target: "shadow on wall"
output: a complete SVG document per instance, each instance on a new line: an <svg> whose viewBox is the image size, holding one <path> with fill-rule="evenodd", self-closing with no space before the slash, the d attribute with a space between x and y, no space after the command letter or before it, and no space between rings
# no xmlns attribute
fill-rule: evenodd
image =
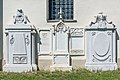
<svg viewBox="0 0 120 80"><path fill-rule="evenodd" d="M117 41L119 40L119 36L117 30L116 32L116 61L118 64L118 59L117 61L118 57L118 52L117 54L118 50L117 47L118 49L117 45L118 47Z"/></svg>
<svg viewBox="0 0 120 80"><path fill-rule="evenodd" d="M36 51L35 49L36 53L35 51L35 58L37 66L38 64L38 59L39 49L37 47L38 45L36 44L41 44L40 39L39 33L36 28L36 32L35 39L36 37L35 42L36 47L35 45L36 49L35 47ZM37 68L39 71L38 65Z"/></svg>
<svg viewBox="0 0 120 80"><path fill-rule="evenodd" d="M2 62L3 58L3 0L0 0L0 70L2 70L2 64L3 60Z"/></svg>

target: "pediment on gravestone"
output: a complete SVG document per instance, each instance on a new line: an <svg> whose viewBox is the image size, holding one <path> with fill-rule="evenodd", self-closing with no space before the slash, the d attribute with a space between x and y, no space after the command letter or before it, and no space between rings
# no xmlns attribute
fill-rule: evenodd
<svg viewBox="0 0 120 80"><path fill-rule="evenodd" d="M54 28L53 33L55 34L57 32L63 33L62 32L66 33L67 32L68 34L69 30L69 27L65 25L64 21L60 19L58 23L55 25L53 25Z"/></svg>
<svg viewBox="0 0 120 80"><path fill-rule="evenodd" d="M16 13L13 17L13 20L11 24L9 24L7 28L15 28L16 29L21 28L25 29L23 28L34 28L32 24L31 26L29 19L28 18L24 13L22 9L17 9Z"/></svg>
<svg viewBox="0 0 120 80"><path fill-rule="evenodd" d="M67 27L64 23L65 22L60 21L56 26L56 30L57 32L61 31L66 32L68 28Z"/></svg>
<svg viewBox="0 0 120 80"><path fill-rule="evenodd" d="M96 21L95 22L91 22L91 25L90 23L89 27L94 28L104 29L107 28L115 28L115 26L112 22L108 22L107 20L107 16L105 15L101 12L102 13L99 13L96 17L95 15Z"/></svg>
<svg viewBox="0 0 120 80"><path fill-rule="evenodd" d="M63 14L62 9L61 7L59 13L58 11L59 19L59 23L58 21L57 25L52 26L54 27L54 33L57 32L62 32L60 33L68 31L69 29L64 23L64 19L63 18L64 12Z"/></svg>

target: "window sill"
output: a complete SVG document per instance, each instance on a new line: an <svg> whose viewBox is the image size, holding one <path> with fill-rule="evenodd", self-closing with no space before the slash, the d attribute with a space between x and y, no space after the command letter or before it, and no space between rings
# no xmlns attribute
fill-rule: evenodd
<svg viewBox="0 0 120 80"><path fill-rule="evenodd" d="M77 22L77 20L63 20L63 22ZM59 20L47 20L47 22L59 22Z"/></svg>

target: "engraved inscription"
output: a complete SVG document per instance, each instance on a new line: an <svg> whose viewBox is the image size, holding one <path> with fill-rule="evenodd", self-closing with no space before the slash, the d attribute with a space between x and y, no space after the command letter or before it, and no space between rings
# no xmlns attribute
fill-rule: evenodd
<svg viewBox="0 0 120 80"><path fill-rule="evenodd" d="M83 50L71 50L71 53L83 53Z"/></svg>

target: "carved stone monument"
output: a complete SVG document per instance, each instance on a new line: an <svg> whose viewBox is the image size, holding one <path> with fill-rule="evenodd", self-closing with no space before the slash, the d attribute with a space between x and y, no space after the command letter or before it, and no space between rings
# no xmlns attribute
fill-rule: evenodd
<svg viewBox="0 0 120 80"><path fill-rule="evenodd" d="M85 29L86 35L85 33L86 39L85 38L86 42L86 62L85 64L86 68L92 71L93 70L103 70L101 71L108 70L116 70L117 68L116 57L117 59L116 54L116 29L114 25L114 23L113 25L111 21L110 24L108 21L107 23L106 16L101 13L99 13L99 15L97 15L95 24L93 21L90 25L90 26Z"/></svg>
<svg viewBox="0 0 120 80"><path fill-rule="evenodd" d="M37 67L35 61L35 28L33 28L33 27L29 22L28 18L26 17L21 9L19 9L18 11L17 9L17 13L15 17L14 15L14 21L12 25L8 25L8 27L4 30L6 30L7 46L6 62L6 63L3 67L3 71L8 72L27 72L35 70L37 70Z"/></svg>
<svg viewBox="0 0 120 80"><path fill-rule="evenodd" d="M82 28L71 28L70 31L70 55L77 55L75 56L80 55L84 55L84 29Z"/></svg>
<svg viewBox="0 0 120 80"><path fill-rule="evenodd" d="M63 13L61 7L60 9L60 13L59 11L60 19L60 20L56 26L54 26L53 35L54 33L53 39L54 37L53 43L54 41L53 45L54 43L53 48L53 65L51 66L51 70L64 70L62 71L67 70L71 70L72 68L70 65L70 59L68 51L68 45L69 47L68 43L69 29L64 23L63 20L62 15Z"/></svg>

